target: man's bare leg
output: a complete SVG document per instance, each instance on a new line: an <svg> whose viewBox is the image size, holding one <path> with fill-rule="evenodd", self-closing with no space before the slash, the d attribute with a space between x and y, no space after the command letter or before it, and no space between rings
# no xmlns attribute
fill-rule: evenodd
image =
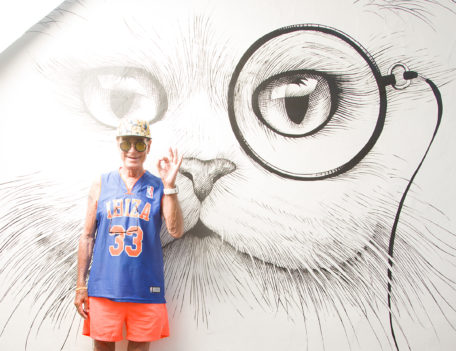
<svg viewBox="0 0 456 351"><path fill-rule="evenodd" d="M104 341L94 340L94 351L114 351L115 349L115 342L108 342Z"/></svg>
<svg viewBox="0 0 456 351"><path fill-rule="evenodd" d="M128 347L127 351L148 351L149 349L150 342L139 342L129 341L128 343Z"/></svg>

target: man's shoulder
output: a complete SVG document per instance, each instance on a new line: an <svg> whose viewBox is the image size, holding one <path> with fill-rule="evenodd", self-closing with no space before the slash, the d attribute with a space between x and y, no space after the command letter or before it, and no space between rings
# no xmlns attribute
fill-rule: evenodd
<svg viewBox="0 0 456 351"><path fill-rule="evenodd" d="M101 181L106 180L108 180L120 178L120 175L119 170L113 170L101 174L100 179Z"/></svg>
<svg viewBox="0 0 456 351"><path fill-rule="evenodd" d="M150 171L146 170L144 177L147 182L150 182L158 186L159 185L163 186L161 178L151 173Z"/></svg>

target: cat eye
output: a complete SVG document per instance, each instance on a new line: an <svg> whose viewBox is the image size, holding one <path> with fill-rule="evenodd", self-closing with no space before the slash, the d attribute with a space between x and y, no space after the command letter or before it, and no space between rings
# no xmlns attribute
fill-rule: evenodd
<svg viewBox="0 0 456 351"><path fill-rule="evenodd" d="M103 124L110 127L117 127L119 118L133 116L139 113L143 116L150 116L149 122L152 123L159 121L163 116L168 108L166 92L158 80L152 74L141 68L131 67L104 67L86 72L82 81L82 92L84 104L87 110L94 119Z"/></svg>
<svg viewBox="0 0 456 351"><path fill-rule="evenodd" d="M278 134L291 137L302 137L313 133L324 127L331 117L334 112L336 104L336 94L333 81L330 76L316 73L309 71L291 71L270 78L260 84L253 94L252 101L253 110L258 119L260 119L272 130Z"/></svg>
<svg viewBox="0 0 456 351"><path fill-rule="evenodd" d="M267 34L252 44L236 66L230 82L228 94L228 110L231 126L240 145L250 158L269 171L284 177L299 180L311 180L322 179L340 174L352 168L372 149L382 130L386 113L386 91L382 76L377 66L365 49L347 35L331 28L312 25L297 25L279 29Z"/></svg>

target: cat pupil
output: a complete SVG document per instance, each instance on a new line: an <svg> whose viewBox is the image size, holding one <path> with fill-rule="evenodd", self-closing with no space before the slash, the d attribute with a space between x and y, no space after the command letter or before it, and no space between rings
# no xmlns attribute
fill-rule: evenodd
<svg viewBox="0 0 456 351"><path fill-rule="evenodd" d="M125 90L113 90L110 94L110 102L111 108L113 112L117 117L122 118L128 113L132 106L135 98L135 93L130 92Z"/></svg>
<svg viewBox="0 0 456 351"><path fill-rule="evenodd" d="M285 106L287 114L289 118L293 123L297 124L301 124L307 112L309 105L309 97L307 94L306 96L288 97L285 98Z"/></svg>

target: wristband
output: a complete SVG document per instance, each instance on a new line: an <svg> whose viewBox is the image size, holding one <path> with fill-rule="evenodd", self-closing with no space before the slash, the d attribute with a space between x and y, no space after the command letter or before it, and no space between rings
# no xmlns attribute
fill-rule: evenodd
<svg viewBox="0 0 456 351"><path fill-rule="evenodd" d="M87 287L78 287L74 290L77 291L75 292L83 290L87 290Z"/></svg>
<svg viewBox="0 0 456 351"><path fill-rule="evenodd" d="M177 194L179 191L177 185L173 188L164 188L164 192L163 190L164 195L168 195Z"/></svg>

